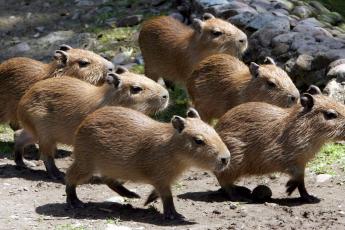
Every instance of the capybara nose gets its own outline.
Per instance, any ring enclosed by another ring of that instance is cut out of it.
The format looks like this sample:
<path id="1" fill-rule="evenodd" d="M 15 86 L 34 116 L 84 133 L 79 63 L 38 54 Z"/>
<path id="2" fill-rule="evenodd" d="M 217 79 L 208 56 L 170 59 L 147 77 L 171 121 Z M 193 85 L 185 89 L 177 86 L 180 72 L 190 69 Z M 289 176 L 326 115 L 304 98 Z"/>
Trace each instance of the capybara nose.
<path id="1" fill-rule="evenodd" d="M 221 162 L 223 166 L 227 166 L 230 161 L 230 157 L 222 157 L 221 160 Z"/>
<path id="2" fill-rule="evenodd" d="M 240 39 L 239 42 L 243 44 L 244 43 L 246 42 L 246 39 Z"/>
<path id="3" fill-rule="evenodd" d="M 168 99 L 168 95 L 166 94 L 161 97 L 164 99 Z"/>
<path id="4" fill-rule="evenodd" d="M 108 70 L 109 72 L 113 72 L 114 70 L 114 68 L 113 67 L 109 67 Z"/>

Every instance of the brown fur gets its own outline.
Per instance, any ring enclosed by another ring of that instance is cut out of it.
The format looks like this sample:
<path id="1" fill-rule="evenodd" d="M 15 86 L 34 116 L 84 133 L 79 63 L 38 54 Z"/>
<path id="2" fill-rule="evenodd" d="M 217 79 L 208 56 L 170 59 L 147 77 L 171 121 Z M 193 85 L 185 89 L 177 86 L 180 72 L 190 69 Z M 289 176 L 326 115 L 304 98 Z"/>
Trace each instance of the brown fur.
<path id="1" fill-rule="evenodd" d="M 235 56 L 239 56 L 247 49 L 247 36 L 240 30 L 229 22 L 216 18 L 212 18 L 202 21 L 199 20 L 197 24 L 200 30 L 192 28 L 171 17 L 166 16 L 162 16 L 144 22 L 143 26 L 140 32 L 139 39 L 139 43 L 145 63 L 145 74 L 149 77 L 155 80 L 162 78 L 173 81 L 184 83 L 193 70 L 194 66 L 207 56 L 217 53 L 227 53 Z M 222 31 L 223 35 L 216 37 L 211 33 L 215 30 Z"/>
<path id="2" fill-rule="evenodd" d="M 254 77 L 247 66 L 242 62 L 236 58 L 226 54 L 217 54 L 206 58 L 198 65 L 191 76 L 187 81 L 187 89 L 195 107 L 200 113 L 202 119 L 209 121 L 213 118 L 219 118 L 230 109 L 242 103 L 253 101 L 260 101 L 265 102 L 279 106 L 284 107 L 295 105 L 299 96 L 299 92 L 287 74 L 281 69 L 275 65 L 271 64 L 261 65 L 258 70 L 259 74 L 257 77 Z M 271 88 L 267 82 L 273 82 L 276 86 Z M 289 101 L 291 96 L 296 97 L 295 101 Z"/>
<path id="3" fill-rule="evenodd" d="M 280 172 L 290 174 L 291 178 L 287 185 L 287 191 L 290 195 L 297 186 L 301 197 L 307 201 L 313 200 L 304 187 L 304 173 L 307 162 L 309 162 L 326 142 L 341 140 L 345 140 L 345 106 L 335 101 L 328 97 L 320 95 L 305 95 L 309 97 L 309 101 L 313 100 L 314 106 L 311 108 L 298 104 L 290 108 L 282 108 L 269 104 L 257 102 L 246 103 L 233 108 L 222 117 L 215 128 L 226 144 L 231 152 L 232 156 L 230 166 L 224 171 L 216 174 L 219 182 L 222 187 L 231 194 L 231 189 L 235 181 L 241 177 L 255 175 L 262 175 L 276 172 Z M 337 113 L 339 117 L 327 120 L 325 114 L 330 111 Z M 306 97 L 302 97 L 301 102 Z"/>
<path id="4" fill-rule="evenodd" d="M 66 176 L 67 192 L 72 187 L 75 193 L 75 186 L 87 182 L 92 175 L 97 173 L 108 178 L 128 180 L 145 183 L 153 185 L 163 201 L 164 213 L 168 219 L 178 217 L 173 205 L 170 186 L 182 172 L 191 166 L 197 166 L 209 170 L 221 170 L 227 165 L 230 158 L 230 153 L 215 131 L 198 117 L 192 117 L 183 118 L 175 116 L 172 120 L 172 124 L 158 122 L 136 111 L 120 107 L 105 107 L 94 112 L 85 119 L 77 131 L 74 148 L 75 161 L 68 170 Z M 76 194 L 68 193 L 67 201 L 74 205 L 77 201 Z M 195 143 L 196 139 L 204 141 L 200 144 Z"/>
<path id="5" fill-rule="evenodd" d="M 111 82 L 107 82 L 100 86 L 95 86 L 78 79 L 67 77 L 46 79 L 35 84 L 22 98 L 19 103 L 18 112 L 18 117 L 25 131 L 16 139 L 16 151 L 23 151 L 24 146 L 30 143 L 30 141 L 26 141 L 31 134 L 31 143 L 38 140 L 40 147 L 40 151 L 45 161 L 47 157 L 54 158 L 55 149 L 57 143 L 72 145 L 75 131 L 83 119 L 89 114 L 97 109 L 107 105 L 120 105 L 132 108 L 148 114 L 155 113 L 163 109 L 167 106 L 169 99 L 167 90 L 157 83 L 147 77 L 127 72 L 118 75 L 113 73 L 111 79 L 116 78 L 118 86 Z M 142 88 L 143 90 L 134 95 L 132 91 L 133 86 Z"/>
<path id="6" fill-rule="evenodd" d="M 4 62 L 0 66 L 0 102 L 1 106 L 0 115 L 0 123 L 5 123 L 10 122 L 15 126 L 19 125 L 18 124 L 16 115 L 18 102 L 28 89 L 37 82 L 50 77 L 70 76 L 84 80 L 94 84 L 102 84 L 108 72 L 115 67 L 111 63 L 100 56 L 90 51 L 79 49 L 73 49 L 71 48 L 65 52 L 60 50 L 55 53 L 55 58 L 51 63 L 47 64 L 28 58 L 20 57 L 12 58 Z M 91 63 L 86 67 L 81 68 L 78 63 L 82 60 Z"/>

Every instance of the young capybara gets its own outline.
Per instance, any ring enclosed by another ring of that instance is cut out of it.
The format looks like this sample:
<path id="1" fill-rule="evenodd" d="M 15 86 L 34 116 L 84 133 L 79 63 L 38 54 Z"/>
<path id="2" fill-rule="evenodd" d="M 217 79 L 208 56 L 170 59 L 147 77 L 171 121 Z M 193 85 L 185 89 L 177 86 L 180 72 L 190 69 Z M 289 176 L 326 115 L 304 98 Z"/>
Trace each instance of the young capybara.
<path id="1" fill-rule="evenodd" d="M 196 68 L 190 77 L 187 81 L 187 89 L 194 105 L 201 115 L 202 119 L 209 122 L 213 118 L 219 118 L 230 109 L 240 104 L 247 102 L 265 102 L 282 107 L 289 107 L 297 103 L 299 96 L 299 92 L 290 78 L 282 69 L 277 66 L 272 58 L 267 57 L 264 65 L 259 65 L 253 62 L 250 64 L 249 68 L 242 62 L 238 59 L 232 56 L 225 54 L 217 54 L 205 58 Z"/>
<path id="2" fill-rule="evenodd" d="M 17 120 L 17 106 L 20 99 L 30 87 L 39 81 L 47 78 L 65 76 L 70 76 L 95 84 L 103 84 L 108 72 L 112 72 L 114 68 L 113 64 L 102 57 L 90 51 L 79 49 L 74 49 L 66 45 L 62 45 L 59 50 L 55 51 L 54 60 L 48 64 L 44 63 L 28 58 L 20 57 L 12 58 L 0 64 L 0 103 L 1 107 L 0 112 L 0 123 L 10 123 L 12 128 L 15 130 L 19 128 Z"/>
<path id="3" fill-rule="evenodd" d="M 300 100 L 301 104 L 297 104 L 290 108 L 282 108 L 267 103 L 253 102 L 242 104 L 232 109 L 221 118 L 215 128 L 229 149 L 232 155 L 231 163 L 227 169 L 220 173 L 215 173 L 222 188 L 231 196 L 236 197 L 234 182 L 241 177 L 255 175 L 260 175 L 278 172 L 290 174 L 291 178 L 286 184 L 287 192 L 289 196 L 297 187 L 303 202 L 314 202 L 319 200 L 316 197 L 309 195 L 305 187 L 304 180 L 304 176 L 306 164 L 317 154 L 322 146 L 327 142 L 345 140 L 345 105 L 335 101 L 329 97 L 322 95 L 320 90 L 315 86 L 311 86 L 307 94 L 303 94 Z"/>
<path id="4" fill-rule="evenodd" d="M 155 80 L 161 78 L 175 82 L 179 82 L 184 84 L 187 78 L 192 72 L 194 66 L 207 56 L 218 53 L 226 53 L 238 57 L 242 55 L 246 49 L 248 43 L 246 34 L 230 23 L 215 17 L 207 12 L 203 17 L 203 21 L 199 19 L 194 19 L 192 28 L 171 17 L 167 16 L 162 16 L 146 21 L 143 25 L 139 35 L 139 43 L 145 64 L 145 74 L 149 77 Z"/>
<path id="5" fill-rule="evenodd" d="M 109 73 L 106 82 L 101 86 L 96 86 L 78 79 L 65 76 L 61 78 L 52 78 L 41 81 L 35 84 L 22 98 L 19 103 L 18 110 L 18 118 L 25 130 L 19 130 L 17 136 L 15 143 L 15 161 L 18 166 L 25 166 L 23 159 L 23 150 L 26 145 L 39 141 L 39 149 L 48 173 L 53 178 L 63 178 L 62 174 L 55 165 L 54 159 L 56 144 L 60 143 L 69 145 L 73 145 L 74 134 L 77 128 L 86 116 L 97 109 L 107 105 L 119 105 L 132 108 L 145 113 L 150 114 L 155 113 L 163 109 L 167 106 L 169 99 L 168 91 L 162 86 L 150 79 L 144 76 L 131 73 L 123 67 L 119 67 L 115 73 Z"/>
<path id="6" fill-rule="evenodd" d="M 150 184 L 155 188 L 162 200 L 165 218 L 171 219 L 183 217 L 175 211 L 171 190 L 171 185 L 183 171 L 192 166 L 197 166 L 208 170 L 221 171 L 229 164 L 230 154 L 227 148 L 214 129 L 202 121 L 195 109 L 190 109 L 187 113 L 187 118 L 176 116 L 171 119 L 172 124 L 158 122 L 137 111 L 121 107 L 104 107 L 89 115 L 81 124 L 76 134 L 74 148 L 75 161 L 67 171 L 66 176 L 66 191 L 68 204 L 73 207 L 79 207 L 83 204 L 76 196 L 76 186 L 85 182 L 95 173 L 107 178 L 128 180 Z"/>

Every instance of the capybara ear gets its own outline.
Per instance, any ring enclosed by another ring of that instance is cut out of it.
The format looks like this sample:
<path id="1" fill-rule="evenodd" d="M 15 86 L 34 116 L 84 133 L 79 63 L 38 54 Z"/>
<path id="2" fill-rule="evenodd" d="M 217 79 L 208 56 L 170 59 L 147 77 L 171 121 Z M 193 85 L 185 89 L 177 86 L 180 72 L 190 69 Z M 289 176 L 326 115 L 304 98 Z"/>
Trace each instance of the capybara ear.
<path id="1" fill-rule="evenodd" d="M 256 63 L 255 62 L 251 62 L 249 68 L 251 74 L 253 78 L 257 78 L 259 75 L 259 70 L 260 66 Z"/>
<path id="2" fill-rule="evenodd" d="M 310 85 L 307 91 L 306 92 L 312 95 L 315 95 L 322 94 L 320 89 L 316 86 L 314 85 Z"/>
<path id="3" fill-rule="evenodd" d="M 67 66 L 66 65 L 68 61 L 68 54 L 64 51 L 60 50 L 56 50 L 54 54 L 54 58 L 58 63 L 60 66 L 61 67 Z"/>
<path id="4" fill-rule="evenodd" d="M 66 51 L 67 53 L 67 51 L 72 49 L 72 47 L 68 45 L 64 44 L 62 44 L 61 46 L 60 44 L 59 50 Z"/>
<path id="5" fill-rule="evenodd" d="M 121 83 L 121 79 L 119 78 L 121 78 L 118 74 L 112 73 L 108 73 L 107 77 L 106 78 L 106 82 L 111 85 L 111 84 L 114 85 L 114 86 L 116 89 L 120 87 Z"/>
<path id="6" fill-rule="evenodd" d="M 157 81 L 157 83 L 165 88 L 167 88 L 166 83 L 165 85 L 164 79 L 160 77 Z"/>
<path id="7" fill-rule="evenodd" d="M 201 33 L 203 27 L 203 23 L 205 23 L 199 19 L 195 18 L 194 20 L 193 18 L 192 26 L 197 32 Z"/>
<path id="8" fill-rule="evenodd" d="M 118 66 L 116 69 L 115 73 L 118 74 L 122 74 L 126 72 L 129 72 L 129 70 L 123 66 Z"/>
<path id="9" fill-rule="evenodd" d="M 196 118 L 200 119 L 200 116 L 198 112 L 193 108 L 189 108 L 187 111 L 187 117 L 192 118 Z"/>
<path id="10" fill-rule="evenodd" d="M 203 15 L 203 19 L 204 21 L 215 18 L 211 13 L 204 13 Z"/>
<path id="11" fill-rule="evenodd" d="M 173 116 L 173 117 L 171 121 L 172 124 L 175 129 L 180 133 L 182 132 L 185 127 L 185 119 L 179 116 Z"/>
<path id="12" fill-rule="evenodd" d="M 301 104 L 305 109 L 310 110 L 311 110 L 314 105 L 314 99 L 312 95 L 307 93 L 304 93 L 302 97 L 300 98 Z"/>
<path id="13" fill-rule="evenodd" d="M 276 65 L 276 64 L 273 58 L 269 57 L 265 57 L 264 62 L 264 64 L 269 64 Z"/>

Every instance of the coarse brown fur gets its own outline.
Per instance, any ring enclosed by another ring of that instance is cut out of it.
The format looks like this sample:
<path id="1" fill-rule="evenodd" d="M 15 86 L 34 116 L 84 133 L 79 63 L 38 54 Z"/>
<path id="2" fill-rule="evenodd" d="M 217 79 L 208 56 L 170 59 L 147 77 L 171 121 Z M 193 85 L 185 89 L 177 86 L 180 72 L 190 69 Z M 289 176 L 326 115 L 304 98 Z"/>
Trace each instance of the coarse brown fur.
<path id="1" fill-rule="evenodd" d="M 158 122 L 134 110 L 120 107 L 104 107 L 94 112 L 85 119 L 78 129 L 75 140 L 74 149 L 75 161 L 68 170 L 66 176 L 66 183 L 67 201 L 72 207 L 79 206 L 81 202 L 77 198 L 75 191 L 76 186 L 85 182 L 95 173 L 108 178 L 128 180 L 145 183 L 153 185 L 163 201 L 165 218 L 180 218 L 174 207 L 171 191 L 171 185 L 183 171 L 192 166 L 197 166 L 209 170 L 222 171 L 228 164 L 230 157 L 230 153 L 214 129 L 202 121 L 195 110 L 190 110 L 186 119 L 174 115 L 171 124 Z"/>
<path id="2" fill-rule="evenodd" d="M 315 198 L 309 195 L 306 190 L 304 184 L 304 174 L 306 165 L 319 151 L 322 146 L 327 142 L 345 140 L 345 106 L 335 101 L 328 97 L 318 94 L 313 95 L 305 94 L 301 98 L 302 105 L 298 104 L 290 108 L 282 108 L 265 103 L 253 102 L 242 104 L 232 109 L 221 118 L 215 128 L 228 147 L 232 155 L 231 163 L 227 169 L 220 173 L 216 173 L 218 180 L 223 189 L 231 195 L 232 189 L 235 181 L 242 177 L 254 175 L 262 175 L 277 172 L 288 173 L 292 177 L 287 184 L 287 193 L 290 195 L 297 187 L 303 200 L 308 202 L 315 201 Z"/>
<path id="3" fill-rule="evenodd" d="M 102 84 L 108 72 L 113 71 L 114 67 L 110 62 L 98 55 L 90 51 L 79 49 L 74 49 L 63 44 L 60 49 L 62 49 L 55 52 L 54 59 L 51 63 L 47 64 L 28 58 L 20 57 L 12 58 L 4 62 L 0 66 L 0 102 L 1 106 L 0 113 L 0 123 L 10 123 L 14 129 L 18 129 L 17 114 L 17 107 L 20 99 L 30 87 L 39 81 L 50 77 L 71 76 L 95 84 Z"/>
<path id="4" fill-rule="evenodd" d="M 297 89 L 285 71 L 284 71 L 273 63 L 266 64 L 258 66 L 256 63 L 250 63 L 258 68 L 251 70 L 243 62 L 232 56 L 225 54 L 217 54 L 206 58 L 198 65 L 191 76 L 187 81 L 187 86 L 188 92 L 196 109 L 200 112 L 201 118 L 208 122 L 213 118 L 219 118 L 230 109 L 242 103 L 258 101 L 265 102 L 282 107 L 288 107 L 294 105 L 298 101 L 299 93 Z"/>
<path id="5" fill-rule="evenodd" d="M 41 81 L 35 84 L 22 98 L 19 103 L 18 112 L 18 118 L 25 131 L 21 130 L 16 138 L 15 149 L 16 155 L 15 159 L 17 164 L 23 165 L 22 151 L 26 145 L 38 141 L 40 148 L 40 152 L 42 156 L 49 174 L 53 177 L 59 177 L 59 172 L 55 170 L 56 165 L 49 165 L 48 161 L 53 161 L 56 145 L 58 143 L 72 145 L 76 129 L 87 115 L 100 108 L 107 105 L 119 105 L 132 108 L 148 114 L 155 113 L 163 109 L 167 106 L 169 99 L 168 91 L 162 86 L 150 79 L 144 76 L 135 74 L 126 71 L 121 74 L 109 74 L 108 79 L 102 86 L 96 86 L 78 79 L 65 76 L 62 78 L 52 78 Z M 133 87 L 142 89 L 139 91 L 133 91 Z"/>
<path id="6" fill-rule="evenodd" d="M 139 36 L 139 43 L 145 63 L 145 74 L 149 77 L 155 80 L 161 78 L 175 82 L 185 83 L 186 79 L 192 72 L 194 66 L 207 56 L 217 53 L 227 53 L 236 56 L 241 56 L 247 47 L 247 36 L 239 29 L 230 23 L 206 14 L 208 17 L 204 18 L 204 22 L 196 18 L 194 22 L 194 28 L 185 25 L 172 17 L 164 16 L 154 18 L 145 22 L 144 23 Z M 214 35 L 215 31 L 221 35 Z"/>

